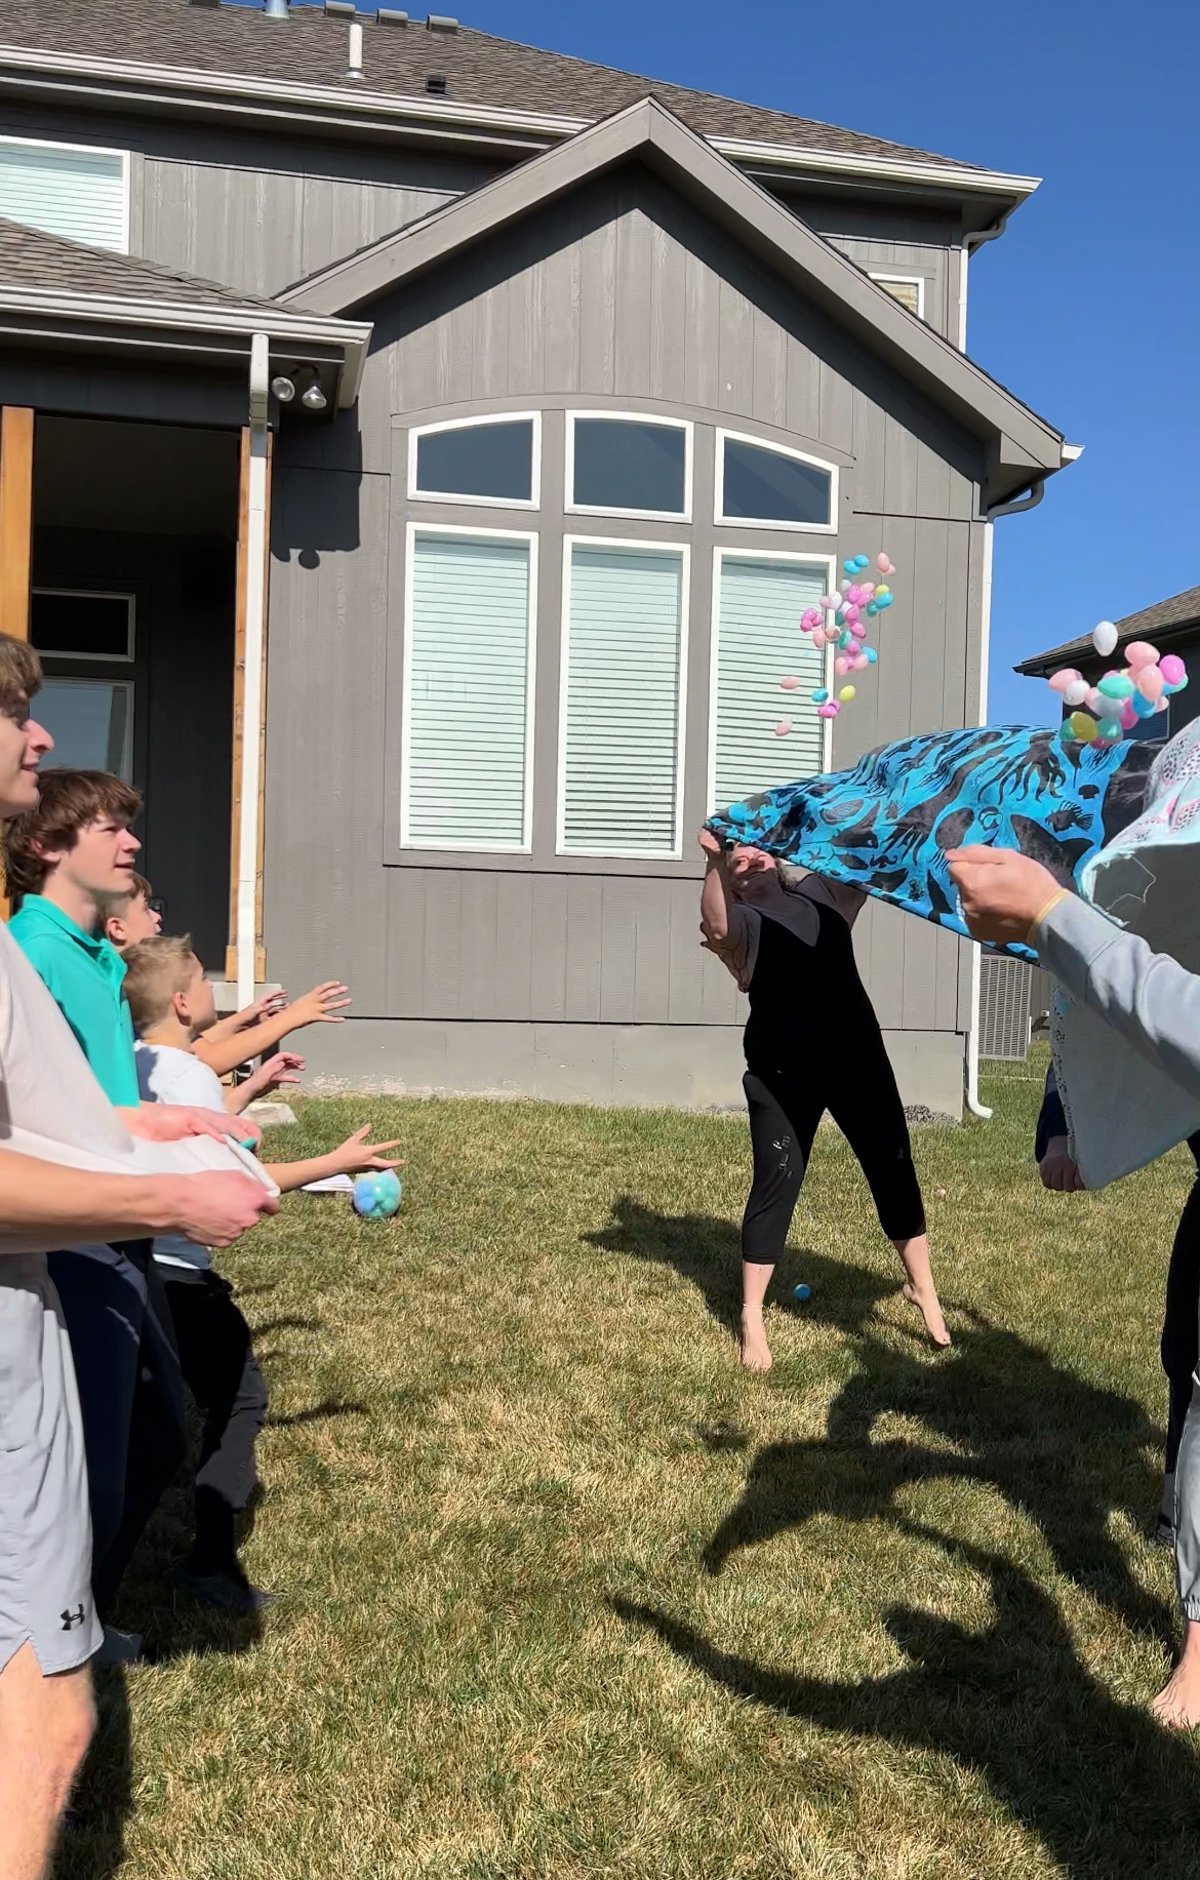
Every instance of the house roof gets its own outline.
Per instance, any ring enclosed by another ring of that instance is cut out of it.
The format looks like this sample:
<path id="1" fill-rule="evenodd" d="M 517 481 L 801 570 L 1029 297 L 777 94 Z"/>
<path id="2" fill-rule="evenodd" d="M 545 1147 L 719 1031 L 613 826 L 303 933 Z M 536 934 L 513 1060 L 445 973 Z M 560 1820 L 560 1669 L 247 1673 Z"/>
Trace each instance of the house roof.
<path id="1" fill-rule="evenodd" d="M 324 363 L 336 378 L 339 404 L 354 403 L 371 328 L 367 325 L 319 316 L 301 302 L 288 306 L 135 257 L 62 238 L 0 218 L 0 332 L 13 340 L 31 331 L 42 339 L 69 329 L 84 346 L 108 332 L 155 331 L 155 343 L 166 351 L 185 345 L 190 335 L 205 334 L 212 343 L 247 351 L 254 333 L 268 334 L 272 358 L 280 362 Z"/>
<path id="2" fill-rule="evenodd" d="M 1200 630 L 1200 585 L 1189 589 L 1127 616 L 1115 623 L 1118 629 L 1120 651 L 1131 641 L 1153 637 L 1156 642 L 1169 642 Z M 1078 660 L 1100 660 L 1094 650 L 1091 634 L 1086 634 L 1020 663 L 1014 670 L 1022 676 L 1042 677 Z"/>
<path id="3" fill-rule="evenodd" d="M 35 51 L 74 61 L 103 60 L 203 75 L 240 75 L 248 81 L 419 101 L 446 123 L 463 107 L 560 118 L 559 134 L 567 134 L 655 92 L 686 124 L 703 136 L 869 163 L 891 162 L 959 176 L 967 186 L 1015 184 L 1014 199 L 1028 193 L 1037 179 L 1010 177 L 891 140 L 640 76 L 472 30 L 430 31 L 423 22 L 386 23 L 367 13 L 363 80 L 347 84 L 347 16 L 312 5 L 294 5 L 289 20 L 270 19 L 260 8 L 173 0 L 4 0 L 0 21 L 0 65 L 9 64 L 4 51 Z M 433 99 L 425 91 L 429 74 L 439 73 L 448 81 L 445 96 Z"/>
<path id="4" fill-rule="evenodd" d="M 279 298 L 285 306 L 300 300 L 324 314 L 344 314 L 443 263 L 525 215 L 540 211 L 586 182 L 633 161 L 648 167 L 718 223 L 870 350 L 878 354 L 989 447 L 988 501 L 999 503 L 1064 466 L 1063 436 L 870 279 L 861 269 L 689 129 L 656 98 L 647 98 L 417 221 L 283 290 Z"/>

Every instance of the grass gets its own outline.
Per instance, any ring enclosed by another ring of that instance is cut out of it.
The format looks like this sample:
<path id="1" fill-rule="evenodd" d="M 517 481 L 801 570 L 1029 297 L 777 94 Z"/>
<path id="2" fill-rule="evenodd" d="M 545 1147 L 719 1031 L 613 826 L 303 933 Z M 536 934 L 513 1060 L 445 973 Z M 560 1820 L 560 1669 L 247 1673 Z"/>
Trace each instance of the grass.
<path id="1" fill-rule="evenodd" d="M 1091 1200 L 1045 1196 L 1029 1162 L 1039 1080 L 1034 1065 L 990 1078 L 991 1126 L 917 1134 L 938 1274 L 957 1344 L 944 1358 L 924 1344 L 841 1138 L 825 1131 L 774 1295 L 775 1371 L 754 1381 L 734 1363 L 737 1238 L 747 1159 L 743 1124 L 731 1118 L 458 1102 L 309 1103 L 278 1153 L 328 1145 L 361 1119 L 406 1140 L 406 1204 L 396 1225 L 360 1224 L 340 1199 L 299 1197 L 223 1262 L 255 1327 L 274 1401 L 260 1456 L 267 1490 L 246 1560 L 281 1599 L 256 1636 L 165 1591 L 186 1511 L 182 1496 L 163 1513 L 126 1590 L 124 1620 L 144 1626 L 162 1661 L 104 1681 L 102 1733 L 61 1870 L 76 1880 L 570 1880 L 587 1875 L 636 1880 L 948 1880 L 1197 1876 L 1200 1773 L 1193 1745 L 1153 1726 L 1142 1706 L 1162 1680 L 1172 1619 L 1171 1562 L 1143 1538 L 1157 1499 L 1165 1397 L 1156 1350 L 1167 1250 L 1189 1173 L 1182 1156 Z M 790 1304 L 801 1274 L 815 1289 L 809 1306 Z"/>

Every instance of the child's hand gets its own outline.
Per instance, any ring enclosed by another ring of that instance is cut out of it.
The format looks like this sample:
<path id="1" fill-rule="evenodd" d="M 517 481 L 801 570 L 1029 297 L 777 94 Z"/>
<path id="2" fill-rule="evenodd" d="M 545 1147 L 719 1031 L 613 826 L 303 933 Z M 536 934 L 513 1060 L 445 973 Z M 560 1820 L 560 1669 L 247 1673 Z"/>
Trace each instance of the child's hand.
<path id="1" fill-rule="evenodd" d="M 368 1126 L 364 1126 L 329 1156 L 332 1172 L 350 1175 L 404 1166 L 399 1158 L 390 1157 L 386 1152 L 401 1146 L 399 1139 L 375 1144 L 367 1143 Z"/>
<path id="2" fill-rule="evenodd" d="M 237 1013 L 231 1021 L 231 1029 L 236 1032 L 248 1029 L 265 1019 L 274 1016 L 288 1004 L 288 995 L 284 989 L 265 995 Z"/>
<path id="3" fill-rule="evenodd" d="M 258 1083 L 259 1090 L 264 1093 L 278 1088 L 283 1085 L 294 1085 L 300 1082 L 299 1074 L 305 1070 L 305 1060 L 297 1054 L 284 1051 L 275 1054 L 263 1063 L 249 1081 Z"/>
<path id="4" fill-rule="evenodd" d="M 331 981 L 323 983 L 298 999 L 287 1010 L 292 1022 L 292 1030 L 315 1023 L 344 1023 L 343 1010 L 351 1003 L 347 987 L 340 982 Z"/>

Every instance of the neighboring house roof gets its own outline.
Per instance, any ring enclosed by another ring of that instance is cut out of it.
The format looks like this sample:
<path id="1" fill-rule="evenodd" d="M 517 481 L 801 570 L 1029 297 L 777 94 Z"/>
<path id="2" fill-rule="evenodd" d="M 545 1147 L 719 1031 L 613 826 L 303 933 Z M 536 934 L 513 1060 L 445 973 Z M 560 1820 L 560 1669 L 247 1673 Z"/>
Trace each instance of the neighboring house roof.
<path id="1" fill-rule="evenodd" d="M 857 266 L 685 126 L 658 99 L 648 98 L 393 234 L 293 285 L 278 297 L 285 306 L 301 301 L 326 314 L 343 314 L 441 264 L 527 214 L 542 210 L 584 183 L 633 161 L 652 169 L 835 320 L 841 330 L 860 340 L 989 446 L 988 497 L 996 504 L 1060 469 L 1066 460 L 1062 436 L 868 277 Z"/>
<path id="2" fill-rule="evenodd" d="M 500 112 L 565 136 L 654 92 L 701 136 L 745 144 L 748 154 L 764 146 L 828 157 L 831 167 L 880 164 L 920 170 L 968 189 L 990 189 L 1018 201 L 1037 185 L 1034 178 L 1012 177 L 869 134 L 651 79 L 465 28 L 431 32 L 422 21 L 399 24 L 360 15 L 366 30 L 362 80 L 347 82 L 347 15 L 295 4 L 287 21 L 268 18 L 259 7 L 193 4 L 185 0 L 5 0 L 0 15 L 0 67 L 19 63 L 5 54 L 39 52 L 75 65 L 100 59 L 125 68 L 170 68 L 179 74 L 240 76 L 250 85 L 337 91 L 365 106 L 370 98 L 417 101 L 436 120 L 448 125 L 464 112 Z M 431 99 L 425 81 L 432 72 L 446 78 L 445 96 Z"/>
<path id="3" fill-rule="evenodd" d="M 178 342 L 188 333 L 235 335 L 248 341 L 255 332 L 265 332 L 294 356 L 317 347 L 317 357 L 339 356 L 346 369 L 339 372 L 341 403 L 354 402 L 370 327 L 315 314 L 301 302 L 285 309 L 276 302 L 135 257 L 62 238 L 0 218 L 0 330 L 19 334 L 23 323 L 34 321 L 42 328 L 51 317 L 81 329 L 155 327 Z"/>
<path id="4" fill-rule="evenodd" d="M 1200 586 L 1196 586 L 1127 616 L 1115 623 L 1118 629 L 1120 651 L 1128 643 L 1140 639 L 1152 639 L 1156 643 L 1173 641 L 1200 631 Z M 1014 668 L 1022 676 L 1043 677 L 1062 667 L 1081 661 L 1103 663 L 1095 652 L 1091 634 L 1086 634 L 1033 657 Z"/>

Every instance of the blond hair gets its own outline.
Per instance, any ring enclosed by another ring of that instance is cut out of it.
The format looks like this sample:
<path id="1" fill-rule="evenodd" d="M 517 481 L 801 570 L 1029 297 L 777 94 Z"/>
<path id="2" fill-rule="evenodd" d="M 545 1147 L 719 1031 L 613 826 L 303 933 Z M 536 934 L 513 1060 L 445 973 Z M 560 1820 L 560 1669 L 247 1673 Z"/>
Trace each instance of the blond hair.
<path id="1" fill-rule="evenodd" d="M 190 935 L 178 936 L 159 935 L 140 942 L 125 954 L 126 973 L 124 987 L 135 1030 L 140 1034 L 154 1029 L 170 1015 L 174 998 L 186 992 L 199 963 Z"/>

